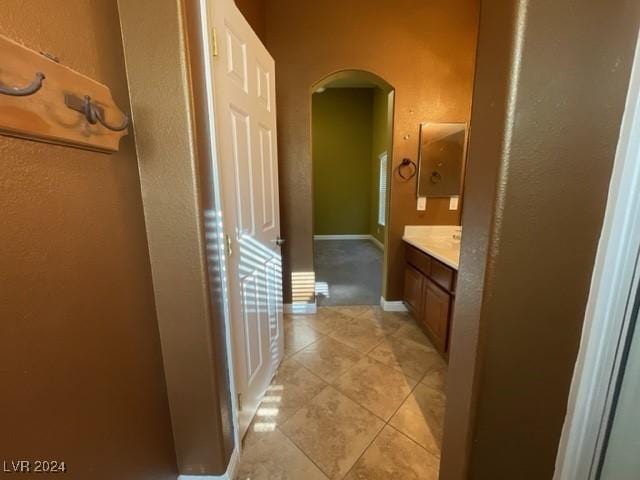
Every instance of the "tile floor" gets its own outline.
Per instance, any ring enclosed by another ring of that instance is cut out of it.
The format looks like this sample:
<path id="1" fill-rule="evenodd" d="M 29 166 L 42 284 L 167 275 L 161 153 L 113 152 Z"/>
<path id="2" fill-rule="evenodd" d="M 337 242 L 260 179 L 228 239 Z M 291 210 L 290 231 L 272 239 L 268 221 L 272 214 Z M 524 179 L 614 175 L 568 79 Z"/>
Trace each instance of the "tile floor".
<path id="1" fill-rule="evenodd" d="M 315 316 L 285 315 L 286 347 L 285 358 L 259 409 L 245 441 L 237 480 L 433 480 L 437 479 L 444 412 L 446 365 L 410 316 L 403 314 L 382 312 L 379 307 L 321 307 Z"/>

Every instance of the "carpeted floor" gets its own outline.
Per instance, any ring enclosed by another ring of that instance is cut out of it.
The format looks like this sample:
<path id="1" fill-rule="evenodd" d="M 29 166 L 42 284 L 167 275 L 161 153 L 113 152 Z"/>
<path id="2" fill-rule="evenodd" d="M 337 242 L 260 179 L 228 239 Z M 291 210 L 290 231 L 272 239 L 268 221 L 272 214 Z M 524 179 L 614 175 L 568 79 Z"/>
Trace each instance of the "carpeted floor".
<path id="1" fill-rule="evenodd" d="M 381 293 L 383 251 L 369 240 L 316 240 L 314 244 L 315 248 L 314 258 L 315 262 L 317 304 L 323 306 L 340 305 L 379 305 Z"/>

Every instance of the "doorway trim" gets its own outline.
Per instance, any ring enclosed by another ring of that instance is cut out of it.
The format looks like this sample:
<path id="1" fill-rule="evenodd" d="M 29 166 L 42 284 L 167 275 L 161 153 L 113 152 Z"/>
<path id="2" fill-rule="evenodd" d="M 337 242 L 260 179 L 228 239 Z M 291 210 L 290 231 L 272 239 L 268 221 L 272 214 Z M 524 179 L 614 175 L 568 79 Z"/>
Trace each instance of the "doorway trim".
<path id="1" fill-rule="evenodd" d="M 196 475 L 179 475 L 177 480 L 235 480 L 238 471 L 240 452 L 239 447 L 233 449 L 233 451 L 226 470 L 224 474 L 217 476 L 212 476 L 208 475 L 204 476 Z"/>
<path id="2" fill-rule="evenodd" d="M 605 443 L 610 414 L 614 400 L 616 379 L 620 371 L 624 346 L 628 336 L 634 298 L 639 286 L 638 255 L 640 251 L 640 51 L 637 44 L 610 187 L 604 222 L 593 274 L 580 347 L 570 391 L 567 413 L 558 451 L 554 480 L 594 480 Z"/>

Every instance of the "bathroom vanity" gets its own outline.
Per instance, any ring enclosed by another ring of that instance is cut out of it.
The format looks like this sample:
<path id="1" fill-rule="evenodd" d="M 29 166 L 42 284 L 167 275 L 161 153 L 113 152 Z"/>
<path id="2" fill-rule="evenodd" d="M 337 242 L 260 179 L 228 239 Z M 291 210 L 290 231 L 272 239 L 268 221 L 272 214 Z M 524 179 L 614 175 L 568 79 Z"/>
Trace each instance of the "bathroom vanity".
<path id="1" fill-rule="evenodd" d="M 405 242 L 404 292 L 403 299 L 405 304 L 438 351 L 447 359 L 448 355 L 460 251 L 461 226 L 406 226 L 403 238 Z M 423 209 L 428 198 L 449 198 L 450 209 L 458 210 L 458 198 L 462 195 L 468 131 L 467 123 L 439 123 L 428 122 L 421 124 L 417 170 L 416 191 L 419 208 Z"/>
<path id="2" fill-rule="evenodd" d="M 404 236 L 406 255 L 404 278 L 404 303 L 433 344 L 444 357 L 448 357 L 449 343 L 460 250 L 460 227 L 441 226 L 431 227 L 406 227 Z"/>

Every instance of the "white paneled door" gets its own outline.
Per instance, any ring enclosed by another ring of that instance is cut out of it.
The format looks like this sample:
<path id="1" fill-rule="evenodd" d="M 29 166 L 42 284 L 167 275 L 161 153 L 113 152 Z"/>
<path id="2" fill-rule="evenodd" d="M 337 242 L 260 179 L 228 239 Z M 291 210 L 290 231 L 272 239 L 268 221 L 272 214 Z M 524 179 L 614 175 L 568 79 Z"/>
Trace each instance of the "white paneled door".
<path id="1" fill-rule="evenodd" d="M 220 181 L 222 185 L 223 224 L 226 235 L 228 291 L 236 390 L 239 395 L 239 420 L 241 435 L 245 434 L 283 356 L 282 305 L 282 287 L 276 131 L 275 92 L 275 66 L 274 61 L 237 8 L 233 0 L 208 0 L 208 10 L 216 137 Z"/>

